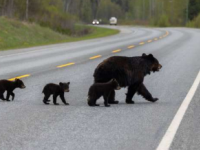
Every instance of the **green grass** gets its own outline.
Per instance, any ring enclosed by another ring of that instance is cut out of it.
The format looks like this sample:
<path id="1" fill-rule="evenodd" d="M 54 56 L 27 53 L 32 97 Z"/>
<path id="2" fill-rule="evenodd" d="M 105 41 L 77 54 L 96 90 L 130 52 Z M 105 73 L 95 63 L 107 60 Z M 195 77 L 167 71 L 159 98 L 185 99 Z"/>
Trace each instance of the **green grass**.
<path id="1" fill-rule="evenodd" d="M 106 28 L 103 28 L 91 26 L 92 27 L 88 27 L 92 30 L 90 34 L 80 37 L 70 37 L 70 38 L 66 40 L 66 42 L 70 42 L 84 40 L 92 39 L 97 38 L 108 36 L 118 34 L 119 32 L 119 30 L 110 29 Z"/>
<path id="2" fill-rule="evenodd" d="M 108 29 L 104 28 L 92 27 L 77 25 L 75 29 L 80 30 L 80 28 L 90 28 L 90 32 L 87 35 L 83 36 L 69 37 L 71 36 L 64 35 L 54 31 L 48 28 L 42 27 L 36 24 L 32 23 L 21 22 L 16 20 L 13 20 L 2 17 L 0 17 L 0 50 L 5 50 L 12 49 L 29 47 L 36 46 L 52 44 L 60 43 L 77 41 L 91 39 L 96 38 L 103 37 L 116 34 L 120 31 L 116 30 Z"/>

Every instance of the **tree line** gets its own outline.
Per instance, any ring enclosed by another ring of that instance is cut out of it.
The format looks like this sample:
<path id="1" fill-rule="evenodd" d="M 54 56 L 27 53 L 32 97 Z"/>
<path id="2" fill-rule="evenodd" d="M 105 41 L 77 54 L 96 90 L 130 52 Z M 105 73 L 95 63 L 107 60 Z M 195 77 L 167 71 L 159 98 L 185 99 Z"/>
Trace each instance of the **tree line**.
<path id="1" fill-rule="evenodd" d="M 68 29 L 68 33 L 76 22 L 80 22 L 91 23 L 93 19 L 101 19 L 105 23 L 107 23 L 110 17 L 114 16 L 118 18 L 121 23 L 128 21 L 131 22 L 136 22 L 155 25 L 164 23 L 170 25 L 178 25 L 176 26 L 185 25 L 189 20 L 193 20 L 196 16 L 197 17 L 200 11 L 200 0 L 0 0 L 0 15 L 18 19 L 23 20 L 33 21 L 45 26 L 49 26 L 55 29 L 60 31 Z"/>

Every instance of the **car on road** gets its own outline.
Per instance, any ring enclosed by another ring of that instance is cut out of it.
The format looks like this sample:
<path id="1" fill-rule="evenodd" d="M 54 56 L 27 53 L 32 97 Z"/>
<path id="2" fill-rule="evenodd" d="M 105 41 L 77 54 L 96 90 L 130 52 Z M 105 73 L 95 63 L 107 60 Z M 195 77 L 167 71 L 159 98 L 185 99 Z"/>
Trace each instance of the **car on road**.
<path id="1" fill-rule="evenodd" d="M 100 22 L 96 19 L 94 19 L 92 23 L 94 25 L 99 25 Z"/>
<path id="2" fill-rule="evenodd" d="M 111 17 L 110 20 L 110 25 L 117 25 L 117 18 L 115 17 Z"/>

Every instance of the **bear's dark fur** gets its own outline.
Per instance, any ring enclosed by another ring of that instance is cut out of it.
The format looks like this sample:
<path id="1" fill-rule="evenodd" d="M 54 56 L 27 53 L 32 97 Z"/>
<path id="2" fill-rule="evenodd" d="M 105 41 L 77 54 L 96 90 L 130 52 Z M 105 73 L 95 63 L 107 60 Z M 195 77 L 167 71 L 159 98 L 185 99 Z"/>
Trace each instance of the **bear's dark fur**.
<path id="1" fill-rule="evenodd" d="M 15 79 L 15 81 L 11 81 L 7 80 L 3 79 L 5 80 L 0 80 L 0 99 L 8 101 L 10 101 L 9 98 L 11 96 L 12 96 L 12 100 L 14 100 L 15 96 L 15 94 L 13 92 L 15 88 L 21 88 L 21 89 L 25 88 L 25 86 L 23 82 L 19 79 Z M 7 95 L 5 100 L 3 93 L 4 94 L 5 91 L 7 91 Z"/>
<path id="2" fill-rule="evenodd" d="M 151 54 L 148 55 L 144 54 L 141 56 L 135 57 L 115 56 L 109 58 L 100 63 L 95 70 L 94 75 L 94 81 L 95 83 L 102 82 L 108 82 L 110 79 L 115 78 L 119 83 L 120 87 L 127 87 L 128 85 L 128 91 L 126 95 L 126 103 L 131 104 L 135 103 L 131 100 L 136 92 L 141 95 L 147 100 L 153 102 L 157 101 L 158 99 L 157 98 L 153 98 L 143 83 L 144 77 L 152 72 L 159 71 L 162 67 L 159 63 L 157 59 Z M 117 104 L 118 102 L 119 101 L 115 101 L 115 91 L 113 90 L 110 95 L 109 98 L 109 103 L 112 104 Z"/>
<path id="3" fill-rule="evenodd" d="M 115 80 L 117 79 L 111 79 L 109 82 L 105 83 L 95 83 L 89 88 L 88 97 L 88 105 L 91 106 L 100 106 L 96 104 L 97 99 L 99 99 L 102 95 L 104 99 L 104 105 L 107 107 L 111 106 L 108 103 L 108 99 L 111 91 L 118 90 L 120 89 L 120 87 L 117 81 Z"/>
<path id="4" fill-rule="evenodd" d="M 44 104 L 49 104 L 50 101 L 49 98 L 53 93 L 53 101 L 54 105 L 59 105 L 59 103 L 57 103 L 57 96 L 59 95 L 62 101 L 65 105 L 69 105 L 69 103 L 67 103 L 64 96 L 64 92 L 69 92 L 69 86 L 70 82 L 66 83 L 64 83 L 60 82 L 59 85 L 52 83 L 47 84 L 44 88 L 42 93 L 44 93 L 44 98 L 43 100 Z"/>

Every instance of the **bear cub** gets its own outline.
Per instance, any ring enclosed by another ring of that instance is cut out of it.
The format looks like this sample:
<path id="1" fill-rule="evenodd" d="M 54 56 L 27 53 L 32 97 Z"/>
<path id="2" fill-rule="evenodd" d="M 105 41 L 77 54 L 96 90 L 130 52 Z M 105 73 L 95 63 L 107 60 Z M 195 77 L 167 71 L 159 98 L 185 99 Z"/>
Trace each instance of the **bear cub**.
<path id="1" fill-rule="evenodd" d="M 61 96 L 60 97 L 62 101 L 65 105 L 69 105 L 69 103 L 67 103 L 64 96 L 64 92 L 69 92 L 69 86 L 70 82 L 66 83 L 64 83 L 60 82 L 59 85 L 52 83 L 47 84 L 44 88 L 42 93 L 44 93 L 44 98 L 43 100 L 44 104 L 49 104 L 50 101 L 49 98 L 52 94 L 53 96 L 53 101 L 54 105 L 59 105 L 59 103 L 57 103 L 57 96 Z"/>
<path id="2" fill-rule="evenodd" d="M 116 79 L 112 79 L 108 82 L 104 83 L 95 83 L 89 88 L 88 97 L 88 105 L 91 106 L 98 106 L 100 105 L 96 104 L 97 99 L 99 99 L 102 95 L 104 99 L 104 103 L 105 107 L 109 107 L 110 105 L 108 103 L 108 99 L 111 91 L 116 90 L 122 89 L 121 88 L 118 83 Z"/>
<path id="3" fill-rule="evenodd" d="M 9 100 L 10 96 L 12 96 L 12 100 L 14 100 L 15 96 L 15 94 L 13 92 L 15 88 L 19 88 L 24 89 L 25 87 L 24 82 L 23 84 L 22 80 L 16 78 L 15 81 L 11 81 L 7 80 L 3 79 L 5 80 L 0 80 L 0 99 L 4 100 L 3 101 L 7 100 L 5 101 L 11 101 Z M 6 99 L 4 97 L 4 92 L 7 91 L 7 94 Z"/>

